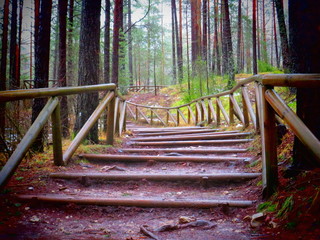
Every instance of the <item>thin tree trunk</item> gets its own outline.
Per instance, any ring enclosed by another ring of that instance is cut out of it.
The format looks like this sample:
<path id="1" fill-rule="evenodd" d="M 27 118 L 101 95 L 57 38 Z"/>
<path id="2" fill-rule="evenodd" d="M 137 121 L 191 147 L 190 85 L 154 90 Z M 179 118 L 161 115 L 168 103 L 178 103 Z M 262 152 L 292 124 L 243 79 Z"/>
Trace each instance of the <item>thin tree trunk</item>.
<path id="1" fill-rule="evenodd" d="M 176 43 L 177 55 L 178 75 L 179 84 L 181 84 L 183 79 L 183 68 L 182 51 L 182 44 L 180 41 L 180 35 L 178 29 L 177 13 L 176 4 L 175 0 L 172 0 L 172 6 L 174 17 L 174 22 L 175 28 L 174 26 L 175 34 Z"/>
<path id="2" fill-rule="evenodd" d="M 252 26 L 252 39 L 253 47 L 252 45 L 253 51 L 253 58 L 252 56 L 253 62 L 253 74 L 257 74 L 258 73 L 257 64 L 257 50 L 256 31 L 256 12 L 257 4 L 256 6 L 257 0 L 253 0 L 252 3 L 253 3 L 252 8 L 253 15 Z"/>
<path id="3" fill-rule="evenodd" d="M 123 14 L 123 0 L 115 0 L 114 13 L 114 18 L 113 37 L 113 46 L 112 65 L 112 82 L 116 84 L 118 84 L 119 76 L 119 60 L 120 34 L 121 30 L 122 32 L 121 25 Z"/>
<path id="4" fill-rule="evenodd" d="M 23 0 L 20 0 L 19 3 L 19 21 L 18 38 L 18 43 L 16 49 L 16 75 L 17 81 L 19 85 L 19 89 L 20 88 L 21 70 L 21 49 L 22 33 L 22 29 L 23 11 Z"/>
<path id="5" fill-rule="evenodd" d="M 207 40 L 208 36 L 207 27 L 207 16 L 208 12 L 207 7 L 207 0 L 202 0 L 202 15 L 203 19 L 202 24 L 202 60 L 206 62 L 207 60 Z"/>
<path id="6" fill-rule="evenodd" d="M 261 33 L 260 29 L 259 14 L 259 0 L 256 0 L 256 33 L 257 31 L 256 37 L 257 41 L 256 45 L 257 51 L 257 59 L 259 60 L 261 59 L 260 42 L 260 31 Z"/>
<path id="7" fill-rule="evenodd" d="M 221 67 L 220 56 L 219 45 L 218 28 L 218 5 L 217 1 L 219 0 L 214 0 L 214 32 L 215 30 L 214 37 L 214 43 L 215 59 L 216 65 L 215 70 L 216 68 L 216 73 L 217 75 L 221 75 Z"/>
<path id="8" fill-rule="evenodd" d="M 50 45 L 50 36 L 52 0 L 47 0 L 45 1 L 41 1 L 40 11 L 39 15 L 39 19 L 35 18 L 35 26 L 38 31 L 35 35 L 36 36 L 35 45 L 35 71 L 34 88 L 43 88 L 48 87 L 49 67 Z M 45 106 L 46 100 L 42 98 L 37 98 L 33 100 L 32 115 L 32 122 L 34 121 L 44 106 Z M 44 131 L 42 130 L 35 141 L 33 146 L 33 150 L 43 152 L 44 146 Z M 34 16 L 37 17 L 37 15 Z"/>
<path id="9" fill-rule="evenodd" d="M 238 25 L 237 40 L 238 38 L 237 45 L 237 71 L 238 73 L 242 71 L 241 62 L 241 44 L 242 24 L 242 10 L 241 12 L 242 4 L 242 0 L 239 0 L 238 5 Z"/>
<path id="10" fill-rule="evenodd" d="M 110 83 L 110 19 L 111 21 L 110 12 L 111 5 L 110 0 L 105 0 L 105 23 L 104 42 L 104 82 L 106 83 Z M 131 35 L 131 30 L 129 30 L 129 31 Z"/>
<path id="11" fill-rule="evenodd" d="M 133 65 L 132 48 L 132 34 L 131 29 L 132 21 L 131 16 L 132 12 L 131 7 L 131 0 L 128 0 L 128 34 L 128 48 L 129 72 L 129 79 L 130 85 L 133 85 Z"/>
<path id="12" fill-rule="evenodd" d="M 186 44 L 187 50 L 186 48 L 187 52 L 187 74 L 188 88 L 188 92 L 189 96 L 191 94 L 191 90 L 190 75 L 190 67 L 189 50 L 189 37 L 188 20 L 188 5 L 186 5 L 185 10 L 186 26 Z"/>
<path id="13" fill-rule="evenodd" d="M 10 43 L 10 56 L 9 75 L 9 79 L 10 89 L 19 89 L 20 85 L 17 78 L 17 57 L 16 55 L 17 45 L 17 4 L 18 0 L 13 0 L 12 2 L 12 6 L 11 13 L 12 11 L 11 18 L 11 24 Z"/>
<path id="14" fill-rule="evenodd" d="M 276 5 L 277 14 L 279 30 L 281 42 L 281 48 L 283 60 L 283 67 L 285 71 L 290 69 L 290 57 L 289 46 L 288 42 L 287 31 L 285 21 L 283 5 L 283 0 L 274 0 Z"/>
<path id="15" fill-rule="evenodd" d="M 275 51 L 276 61 L 276 65 L 278 69 L 280 66 L 279 55 L 278 51 L 277 34 L 276 20 L 275 17 L 276 15 L 275 10 L 274 1 L 272 1 L 273 15 L 273 21 L 274 37 Z"/>
<path id="16" fill-rule="evenodd" d="M 262 57 L 263 55 L 263 61 L 267 63 L 268 62 L 267 49 L 266 32 L 266 28 L 265 11 L 265 0 L 262 0 L 262 31 L 263 35 L 262 37 L 263 41 L 262 42 L 263 52 Z"/>
<path id="17" fill-rule="evenodd" d="M 229 76 L 228 83 L 227 87 L 231 89 L 235 82 L 234 62 L 233 57 L 232 39 L 230 22 L 229 7 L 228 0 L 223 0 L 224 2 L 224 22 L 223 20 L 224 25 L 223 30 L 224 28 L 225 42 L 226 48 L 226 52 L 227 62 L 226 60 L 227 66 L 227 71 Z"/>
<path id="18" fill-rule="evenodd" d="M 67 45 L 66 47 L 67 39 L 67 14 L 68 0 L 59 0 L 58 5 L 59 30 L 59 52 L 58 75 L 58 86 L 61 87 L 66 87 L 67 85 L 66 70 L 66 55 Z M 67 96 L 63 96 L 61 99 L 61 117 L 62 131 L 63 137 L 67 137 L 69 136 L 69 132 L 68 109 L 68 105 Z"/>
<path id="19" fill-rule="evenodd" d="M 68 34 L 67 39 L 68 37 L 67 55 L 68 53 L 67 62 L 67 75 L 68 83 L 71 85 L 75 85 L 75 76 L 74 71 L 73 56 L 74 52 L 73 43 L 74 32 L 73 34 L 74 22 L 74 0 L 70 0 L 69 2 L 68 21 Z"/>
<path id="20" fill-rule="evenodd" d="M 177 81 L 176 74 L 177 71 L 176 66 L 176 46 L 175 29 L 175 25 L 174 14 L 174 10 L 172 6 L 171 11 L 171 16 L 172 24 L 171 22 L 172 28 L 172 58 L 173 64 L 172 64 L 173 82 L 171 83 L 176 84 L 176 79 Z M 171 4 L 173 2 L 174 0 L 171 0 Z"/>
<path id="21" fill-rule="evenodd" d="M 191 0 L 191 30 L 192 28 L 191 34 L 191 38 L 192 60 L 191 58 L 192 64 L 192 70 L 193 76 L 196 76 L 200 70 L 198 69 L 197 65 L 197 61 L 201 59 L 201 29 L 200 10 L 201 6 L 199 0 Z"/>
<path id="22" fill-rule="evenodd" d="M 3 9 L 4 9 L 3 15 L 2 36 L 1 60 L 0 67 L 0 91 L 5 91 L 6 89 L 6 85 L 7 79 L 6 80 L 7 73 L 6 75 L 7 69 L 7 61 L 8 41 L 8 35 L 9 15 L 9 0 L 5 0 Z M 5 136 L 5 103 L 1 102 L 0 105 L 0 136 Z"/>

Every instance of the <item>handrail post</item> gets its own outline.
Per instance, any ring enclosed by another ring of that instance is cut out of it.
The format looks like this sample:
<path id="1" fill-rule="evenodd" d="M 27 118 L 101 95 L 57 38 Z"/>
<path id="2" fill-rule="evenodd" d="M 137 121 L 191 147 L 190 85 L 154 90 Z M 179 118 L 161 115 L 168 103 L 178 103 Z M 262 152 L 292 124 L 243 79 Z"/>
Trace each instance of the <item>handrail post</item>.
<path id="1" fill-rule="evenodd" d="M 176 114 L 177 118 L 177 126 L 179 126 L 180 122 L 180 118 L 179 113 L 178 109 L 179 111 L 178 107 L 176 112 L 177 116 Z"/>
<path id="2" fill-rule="evenodd" d="M 234 107 L 233 103 L 231 99 L 231 96 L 233 96 L 233 94 L 232 92 L 229 96 L 229 111 L 230 125 L 234 124 Z"/>
<path id="3" fill-rule="evenodd" d="M 115 95 L 115 100 L 114 115 L 114 134 L 118 136 L 119 136 L 119 114 L 120 102 L 119 98 Z"/>
<path id="4" fill-rule="evenodd" d="M 191 118 L 190 107 L 189 109 L 190 105 L 187 106 L 189 106 L 188 109 L 188 124 L 192 123 L 191 122 Z"/>
<path id="5" fill-rule="evenodd" d="M 242 99 L 243 111 L 244 127 L 247 128 L 249 125 L 249 118 L 248 107 L 245 100 L 243 92 L 244 91 L 244 87 L 242 85 L 241 90 L 241 95 Z"/>
<path id="6" fill-rule="evenodd" d="M 52 123 L 52 129 L 53 143 L 53 147 L 54 163 L 56 166 L 60 166 L 64 165 L 63 159 L 62 144 L 62 140 L 61 135 L 62 137 L 61 124 L 60 106 L 60 102 L 59 102 L 51 115 Z"/>
<path id="7" fill-rule="evenodd" d="M 138 121 L 138 107 L 137 105 L 135 109 L 136 115 L 136 119 L 134 120 Z"/>
<path id="8" fill-rule="evenodd" d="M 150 119 L 151 117 L 150 121 L 150 125 L 153 125 L 153 113 L 151 107 L 150 109 Z"/>
<path id="9" fill-rule="evenodd" d="M 166 115 L 166 124 L 169 125 L 169 110 L 167 108 Z"/>
<path id="10" fill-rule="evenodd" d="M 195 125 L 199 124 L 198 123 L 199 115 L 197 107 L 197 106 L 196 102 L 194 105 L 195 109 Z"/>
<path id="11" fill-rule="evenodd" d="M 254 83 L 255 87 L 255 98 L 256 102 L 255 105 L 256 121 L 256 131 L 258 135 L 260 133 L 261 125 L 260 127 L 261 119 L 261 113 L 260 115 L 261 107 L 261 88 L 258 82 L 256 82 Z"/>
<path id="12" fill-rule="evenodd" d="M 216 126 L 219 127 L 220 125 L 221 118 L 220 113 L 220 108 L 218 102 L 218 96 L 216 99 L 216 109 L 217 107 L 216 114 L 217 118 L 216 122 Z"/>
<path id="13" fill-rule="evenodd" d="M 267 102 L 265 97 L 265 93 L 268 88 L 265 85 L 262 89 L 262 94 L 261 99 L 263 110 L 262 109 L 263 120 L 263 124 L 261 124 L 262 149 L 263 169 L 263 197 L 268 198 L 276 191 L 278 183 L 278 171 L 276 137 L 275 113 L 271 105 Z"/>
<path id="14" fill-rule="evenodd" d="M 107 125 L 107 137 L 106 141 L 107 145 L 113 145 L 114 139 L 114 124 L 115 102 L 115 97 L 116 99 L 115 93 L 114 95 L 110 101 L 109 104 L 108 108 Z"/>
<path id="15" fill-rule="evenodd" d="M 208 98 L 208 102 L 207 106 L 208 112 L 208 123 L 209 125 L 212 121 L 212 117 L 211 116 L 212 114 L 211 109 L 209 104 L 209 100 L 210 102 L 211 100 L 212 99 Z"/>

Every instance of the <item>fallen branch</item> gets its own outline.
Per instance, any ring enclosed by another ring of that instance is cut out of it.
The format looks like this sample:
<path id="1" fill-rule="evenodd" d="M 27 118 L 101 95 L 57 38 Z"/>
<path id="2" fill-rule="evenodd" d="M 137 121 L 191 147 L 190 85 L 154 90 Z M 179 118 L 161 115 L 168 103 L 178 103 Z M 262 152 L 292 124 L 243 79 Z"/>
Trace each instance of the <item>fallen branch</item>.
<path id="1" fill-rule="evenodd" d="M 140 232 L 147 236 L 152 238 L 156 240 L 160 240 L 157 236 L 148 230 L 146 229 L 147 225 L 144 225 L 140 227 Z"/>

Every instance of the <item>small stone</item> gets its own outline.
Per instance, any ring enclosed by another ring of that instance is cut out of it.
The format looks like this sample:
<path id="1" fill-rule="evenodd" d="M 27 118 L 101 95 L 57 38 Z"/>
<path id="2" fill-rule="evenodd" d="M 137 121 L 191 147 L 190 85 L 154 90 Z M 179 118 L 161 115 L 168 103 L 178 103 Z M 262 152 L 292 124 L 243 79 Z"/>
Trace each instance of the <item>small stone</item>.
<path id="1" fill-rule="evenodd" d="M 262 225 L 263 223 L 263 221 L 265 217 L 264 213 L 257 213 L 253 215 L 252 214 L 251 225 L 251 226 L 255 228 L 256 227 L 258 227 Z"/>
<path id="2" fill-rule="evenodd" d="M 35 189 L 32 187 L 28 187 L 28 191 L 29 190 L 33 191 Z"/>
<path id="3" fill-rule="evenodd" d="M 196 219 L 195 217 L 181 216 L 179 218 L 179 222 L 180 224 L 189 223 L 197 220 Z"/>
<path id="4" fill-rule="evenodd" d="M 30 210 L 30 207 L 25 207 L 25 210 Z"/>
<path id="5" fill-rule="evenodd" d="M 30 219 L 30 222 L 39 222 L 40 220 L 40 218 L 34 215 L 34 217 L 33 215 Z"/>

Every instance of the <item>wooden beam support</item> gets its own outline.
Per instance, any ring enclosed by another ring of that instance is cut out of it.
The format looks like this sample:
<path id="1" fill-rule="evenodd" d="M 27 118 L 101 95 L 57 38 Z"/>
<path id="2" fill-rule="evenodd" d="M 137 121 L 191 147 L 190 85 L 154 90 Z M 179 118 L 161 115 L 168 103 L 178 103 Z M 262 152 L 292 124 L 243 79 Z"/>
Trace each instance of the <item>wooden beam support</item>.
<path id="1" fill-rule="evenodd" d="M 60 166 L 64 165 L 63 159 L 62 144 L 62 137 L 61 124 L 60 107 L 60 103 L 58 103 L 56 107 L 51 116 L 52 122 L 52 129 L 53 147 L 54 163 L 56 166 Z"/>

